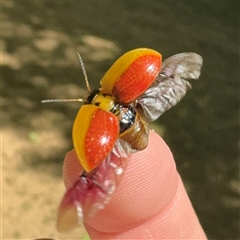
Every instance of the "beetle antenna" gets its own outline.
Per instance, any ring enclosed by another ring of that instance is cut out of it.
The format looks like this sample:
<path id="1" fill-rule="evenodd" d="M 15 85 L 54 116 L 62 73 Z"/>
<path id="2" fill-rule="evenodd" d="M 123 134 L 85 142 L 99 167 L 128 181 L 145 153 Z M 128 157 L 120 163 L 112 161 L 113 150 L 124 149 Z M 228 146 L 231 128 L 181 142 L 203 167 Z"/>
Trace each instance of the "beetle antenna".
<path id="1" fill-rule="evenodd" d="M 84 100 L 80 98 L 76 99 L 50 99 L 42 100 L 41 103 L 47 103 L 64 102 L 83 102 Z M 87 75 L 85 67 L 82 59 L 80 53 L 77 52 L 81 66 L 83 73 L 87 89 L 90 94 L 91 90 Z"/>
<path id="2" fill-rule="evenodd" d="M 42 100 L 41 103 L 45 103 L 60 102 L 83 102 L 83 99 L 79 98 L 80 99 L 50 99 Z"/>
<path id="3" fill-rule="evenodd" d="M 87 75 L 85 67 L 81 56 L 80 53 L 77 52 L 81 66 L 83 73 L 86 85 L 88 92 L 91 92 L 91 90 Z"/>

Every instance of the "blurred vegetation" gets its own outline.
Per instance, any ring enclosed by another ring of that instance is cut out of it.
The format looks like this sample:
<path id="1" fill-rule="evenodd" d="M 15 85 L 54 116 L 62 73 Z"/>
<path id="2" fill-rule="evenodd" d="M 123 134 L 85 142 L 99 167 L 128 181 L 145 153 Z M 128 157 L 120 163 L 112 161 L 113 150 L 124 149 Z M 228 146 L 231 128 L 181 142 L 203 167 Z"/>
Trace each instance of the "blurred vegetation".
<path id="1" fill-rule="evenodd" d="M 41 99 L 58 98 L 72 98 L 84 96 L 86 90 L 76 51 L 80 52 L 84 60 L 92 88 L 97 88 L 101 77 L 116 58 L 128 50 L 139 47 L 153 48 L 161 52 L 164 58 L 179 52 L 193 51 L 198 53 L 205 59 L 200 80 L 193 83 L 193 90 L 189 92 L 179 105 L 167 112 L 156 122 L 163 131 L 163 137 L 173 151 L 178 169 L 183 179 L 194 207 L 209 239 L 240 239 L 239 224 L 239 130 L 239 1 L 123 1 L 61 1 L 57 2 L 49 1 L 3 1 L 2 32 L 2 93 L 3 97 L 2 118 L 3 128 L 10 128 L 20 132 L 23 138 L 29 137 L 31 141 L 38 141 L 43 131 L 50 133 L 57 130 L 63 140 L 61 150 L 53 151 L 46 156 L 44 148 L 40 153 L 36 151 L 23 153 L 27 164 L 36 172 L 40 166 L 48 170 L 53 162 L 55 167 L 49 174 L 55 174 L 58 178 L 61 173 L 61 161 L 66 151 L 72 147 L 71 138 L 71 126 L 79 107 L 79 103 L 40 104 Z M 45 144 L 60 141 L 58 137 L 47 139 Z"/>

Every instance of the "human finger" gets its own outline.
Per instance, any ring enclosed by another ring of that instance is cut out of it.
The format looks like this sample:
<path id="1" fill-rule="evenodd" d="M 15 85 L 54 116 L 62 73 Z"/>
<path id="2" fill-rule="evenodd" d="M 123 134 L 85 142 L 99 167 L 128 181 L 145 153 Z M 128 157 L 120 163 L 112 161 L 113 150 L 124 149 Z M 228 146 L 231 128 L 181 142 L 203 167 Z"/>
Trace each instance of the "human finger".
<path id="1" fill-rule="evenodd" d="M 121 238 L 130 239 L 146 239 L 153 238 L 157 239 L 168 238 L 203 239 L 205 236 L 197 217 L 189 200 L 181 180 L 177 172 L 171 152 L 166 144 L 153 130 L 150 134 L 148 147 L 144 150 L 130 156 L 130 162 L 126 172 L 116 192 L 113 196 L 109 204 L 93 218 L 87 219 L 84 223 L 91 237 L 95 239 L 117 239 Z M 81 168 L 74 152 L 67 155 L 64 165 L 64 179 L 67 186 L 77 177 L 77 173 Z"/>

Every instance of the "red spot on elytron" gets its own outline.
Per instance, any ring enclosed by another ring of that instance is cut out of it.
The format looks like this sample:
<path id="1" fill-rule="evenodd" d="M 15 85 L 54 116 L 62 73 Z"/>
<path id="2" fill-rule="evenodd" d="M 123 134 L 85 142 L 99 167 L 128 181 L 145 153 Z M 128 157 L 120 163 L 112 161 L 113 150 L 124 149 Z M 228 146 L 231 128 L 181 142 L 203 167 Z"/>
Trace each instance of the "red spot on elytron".
<path id="1" fill-rule="evenodd" d="M 119 135 L 119 123 L 117 117 L 113 114 L 109 112 L 105 111 L 101 109 L 97 109 L 94 113 L 91 121 L 89 127 L 85 140 L 85 154 L 87 162 L 89 166 L 89 172 L 96 167 L 105 159 L 112 149 Z"/>
<path id="2" fill-rule="evenodd" d="M 136 59 L 126 70 L 115 82 L 113 87 L 112 94 L 116 97 L 117 101 L 123 103 L 127 103 L 131 102 L 136 99 L 147 90 L 152 83 L 155 79 L 160 70 L 161 64 L 161 56 L 151 55 L 145 55 Z"/>

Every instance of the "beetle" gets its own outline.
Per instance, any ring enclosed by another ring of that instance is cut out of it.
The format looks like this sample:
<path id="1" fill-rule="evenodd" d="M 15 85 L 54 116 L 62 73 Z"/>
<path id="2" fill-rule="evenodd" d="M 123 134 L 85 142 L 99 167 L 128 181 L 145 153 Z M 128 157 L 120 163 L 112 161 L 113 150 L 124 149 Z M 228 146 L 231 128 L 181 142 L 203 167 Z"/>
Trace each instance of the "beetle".
<path id="1" fill-rule="evenodd" d="M 168 58 L 162 62 L 162 57 L 160 53 L 152 49 L 146 48 L 139 48 L 130 51 L 121 56 L 109 69 L 105 74 L 100 81 L 101 88 L 91 91 L 81 57 L 79 56 L 89 93 L 85 99 L 75 100 L 84 102 L 74 121 L 72 134 L 73 138 L 73 144 L 78 158 L 84 170 L 71 188 L 67 190 L 59 207 L 57 225 L 58 231 L 65 231 L 80 223 L 84 215 L 92 216 L 106 205 L 109 201 L 124 173 L 127 166 L 129 153 L 136 151 L 142 150 L 147 147 L 149 130 L 147 123 L 155 120 L 167 110 L 177 104 L 185 95 L 187 90 L 191 89 L 191 84 L 188 80 L 199 78 L 201 66 L 203 61 L 201 56 L 193 52 L 176 54 Z M 51 102 L 56 100 L 46 100 L 42 102 Z"/>

